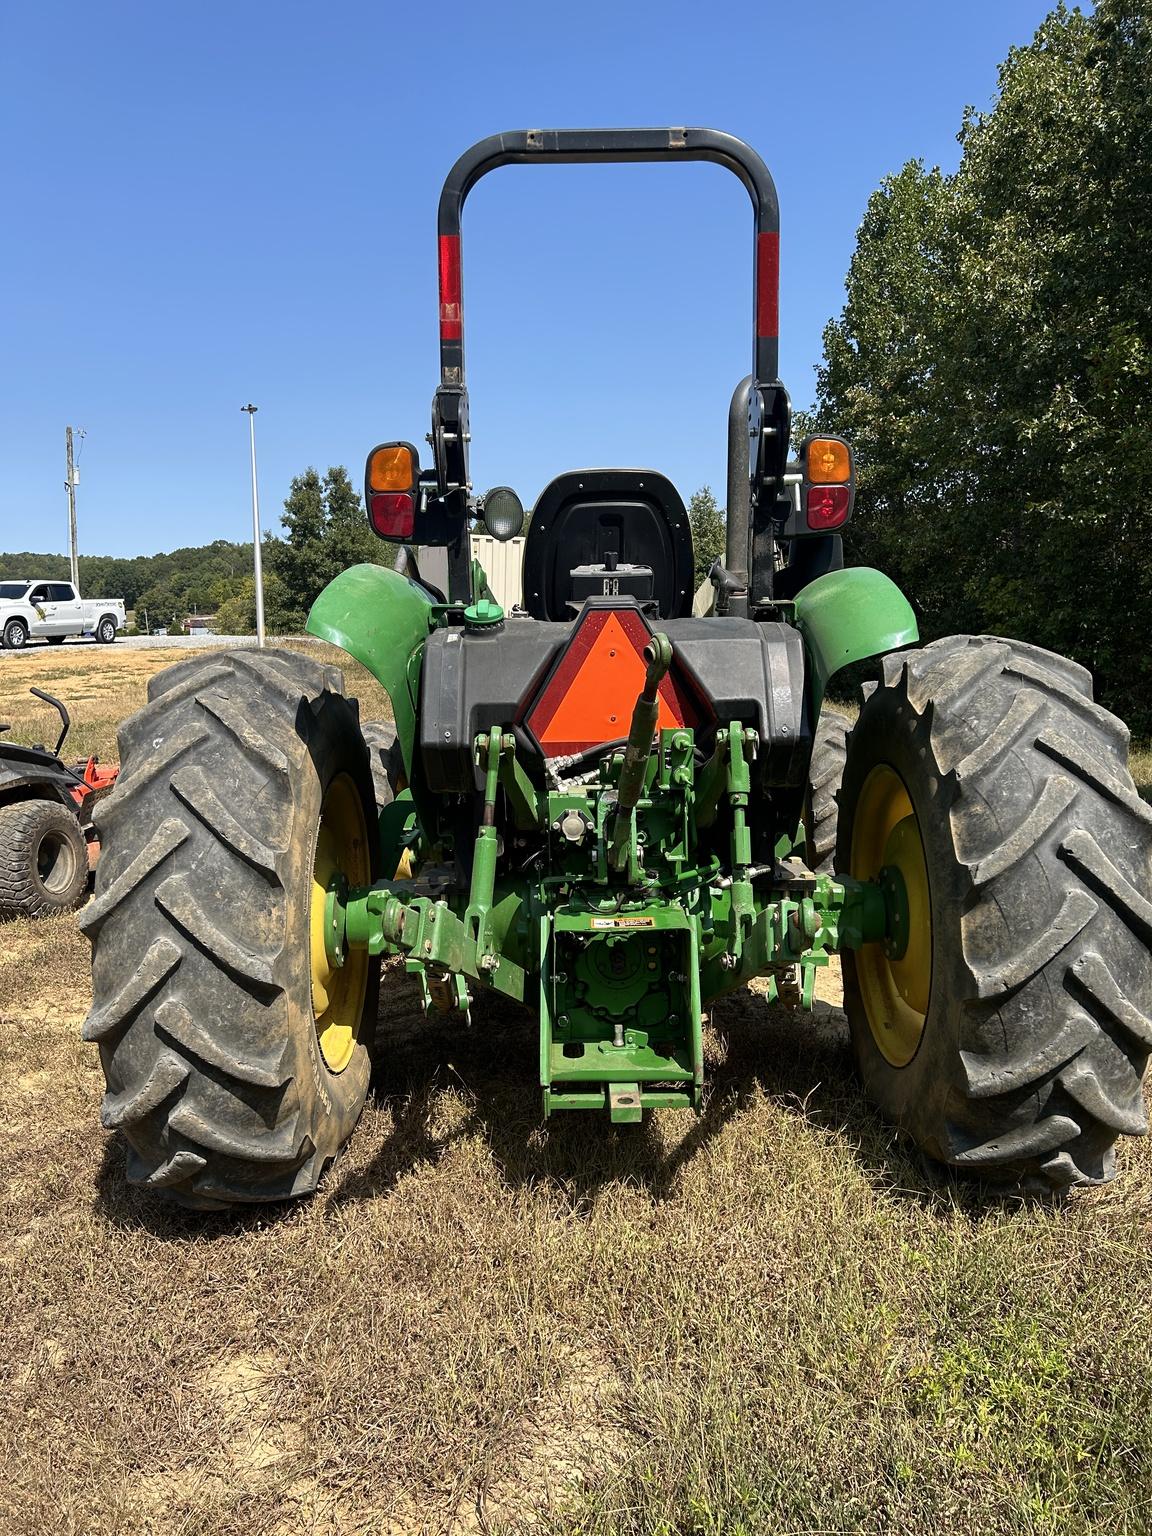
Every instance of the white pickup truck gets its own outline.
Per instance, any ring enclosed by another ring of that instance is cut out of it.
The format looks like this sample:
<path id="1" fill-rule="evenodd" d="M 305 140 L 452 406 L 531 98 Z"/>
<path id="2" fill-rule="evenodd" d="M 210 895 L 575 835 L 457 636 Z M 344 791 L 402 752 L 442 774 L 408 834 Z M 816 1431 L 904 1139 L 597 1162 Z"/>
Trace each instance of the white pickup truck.
<path id="1" fill-rule="evenodd" d="M 43 638 L 54 644 L 61 643 L 68 636 L 91 636 L 101 643 L 111 643 L 125 623 L 124 602 L 117 599 L 81 599 L 72 583 L 63 581 L 2 580 L 0 584 L 0 642 L 5 649 L 20 649 L 32 638 Z"/>

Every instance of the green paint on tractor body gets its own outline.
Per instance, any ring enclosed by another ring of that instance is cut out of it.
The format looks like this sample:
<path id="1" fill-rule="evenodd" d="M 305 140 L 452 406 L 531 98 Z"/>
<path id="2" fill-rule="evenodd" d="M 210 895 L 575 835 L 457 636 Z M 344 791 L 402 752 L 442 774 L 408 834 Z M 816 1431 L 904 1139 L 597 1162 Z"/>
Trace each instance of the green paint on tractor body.
<path id="1" fill-rule="evenodd" d="M 411 778 L 413 768 L 420 661 L 423 645 L 434 622 L 433 600 L 415 584 L 395 571 L 374 564 L 360 564 L 347 569 L 326 586 L 311 608 L 306 625 L 307 632 L 340 647 L 367 667 L 389 696 L 406 770 Z"/>
<path id="2" fill-rule="evenodd" d="M 812 703 L 819 710 L 832 675 L 849 665 L 918 643 L 919 635 L 916 618 L 906 597 L 889 577 L 870 567 L 856 567 L 827 573 L 800 590 L 794 602 L 794 622 L 803 635 L 810 664 Z"/>

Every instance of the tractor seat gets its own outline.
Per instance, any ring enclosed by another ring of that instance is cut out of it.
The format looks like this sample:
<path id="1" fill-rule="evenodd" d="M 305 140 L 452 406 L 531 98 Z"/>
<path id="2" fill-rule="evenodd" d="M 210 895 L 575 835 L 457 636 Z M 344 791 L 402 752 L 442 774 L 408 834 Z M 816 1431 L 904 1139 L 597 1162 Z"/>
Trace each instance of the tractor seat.
<path id="1" fill-rule="evenodd" d="M 533 618 L 548 621 L 572 620 L 588 597 L 633 597 L 663 621 L 689 615 L 693 596 L 693 549 L 687 513 L 678 491 L 663 475 L 647 470 L 593 469 L 566 473 L 549 483 L 536 502 L 526 537 L 523 568 L 524 606 Z"/>

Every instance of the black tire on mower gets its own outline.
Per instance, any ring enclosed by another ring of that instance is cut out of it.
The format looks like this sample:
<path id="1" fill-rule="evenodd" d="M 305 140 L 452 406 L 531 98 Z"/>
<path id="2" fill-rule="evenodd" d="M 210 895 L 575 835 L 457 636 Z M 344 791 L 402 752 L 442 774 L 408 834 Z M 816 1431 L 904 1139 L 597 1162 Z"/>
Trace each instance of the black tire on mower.
<path id="1" fill-rule="evenodd" d="M 904 781 L 923 839 L 933 928 L 930 985 L 924 1027 L 915 1055 L 901 1068 L 886 1060 L 867 1020 L 855 956 L 843 955 L 845 998 L 859 1070 L 870 1098 L 932 1157 L 979 1175 L 1049 1191 L 1106 1181 L 1114 1171 L 1113 1144 L 1120 1133 L 1142 1134 L 1148 1129 L 1140 1083 L 1152 1043 L 1152 810 L 1137 795 L 1127 767 L 1128 728 L 1094 702 L 1086 670 L 1039 648 L 989 637 L 953 637 L 884 660 L 883 679 L 866 698 L 850 740 L 841 798 L 837 868 L 850 872 L 855 812 L 865 779 L 874 766 L 888 763 Z"/>
<path id="2" fill-rule="evenodd" d="M 837 842 L 838 798 L 847 752 L 847 742 L 854 722 L 846 713 L 826 704 L 822 707 L 813 746 L 809 772 L 809 790 L 805 811 L 806 864 L 816 874 L 833 874 Z"/>
<path id="3" fill-rule="evenodd" d="M 52 635 L 47 637 L 49 645 L 58 645 L 63 644 L 66 636 L 60 635 Z"/>
<path id="4" fill-rule="evenodd" d="M 44 916 L 71 910 L 79 903 L 86 891 L 89 871 L 85 837 L 74 812 L 56 800 L 36 799 L 20 801 L 0 808 L 0 919 Z"/>
<path id="5" fill-rule="evenodd" d="M 120 727 L 120 780 L 94 815 L 102 846 L 95 900 L 80 920 L 93 945 L 93 1005 L 83 1036 L 99 1043 L 107 1084 L 101 1121 L 123 1131 L 129 1145 L 128 1178 L 181 1203 L 202 1208 L 281 1199 L 310 1193 L 355 1126 L 368 1089 L 370 1044 L 376 1018 L 378 966 L 373 962 L 350 1060 L 338 1073 L 330 1070 L 319 1048 L 312 1003 L 310 917 L 313 864 L 324 792 L 341 773 L 351 777 L 366 826 L 371 876 L 378 874 L 370 771 L 355 702 L 344 697 L 341 671 L 289 652 L 245 650 L 204 655 L 176 665 L 151 681 L 148 704 Z"/>

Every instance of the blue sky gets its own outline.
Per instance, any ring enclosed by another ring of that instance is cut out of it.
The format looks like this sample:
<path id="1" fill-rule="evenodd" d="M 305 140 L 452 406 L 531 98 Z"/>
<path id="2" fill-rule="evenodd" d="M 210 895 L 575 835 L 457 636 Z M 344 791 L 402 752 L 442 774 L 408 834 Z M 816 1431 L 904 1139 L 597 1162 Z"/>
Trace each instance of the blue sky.
<path id="1" fill-rule="evenodd" d="M 693 124 L 720 127 L 752 142 L 774 170 L 782 206 L 781 369 L 796 404 L 810 402 L 823 325 L 839 308 L 856 228 L 871 190 L 910 156 L 953 168 L 963 106 L 988 104 L 1007 49 L 1030 38 L 1049 6 L 1029 0 L 917 0 L 721 8 L 671 3 L 443 7 L 362 3 L 38 4 L 23 0 L 0 23 L 0 131 L 5 148 L 0 288 L 0 549 L 65 550 L 64 425 L 86 428 L 78 501 L 81 552 L 132 555 L 249 532 L 247 423 L 240 405 L 256 401 L 263 524 L 274 527 L 292 475 L 309 464 L 346 463 L 358 483 L 367 448 L 391 436 L 423 441 L 437 375 L 435 208 L 444 172 L 473 139 L 510 127 Z M 529 504 L 553 473 L 587 464 L 643 464 L 666 472 L 686 496 L 703 481 L 723 489 L 726 401 L 749 364 L 751 326 L 751 218 L 744 188 L 719 166 L 501 169 L 474 190 L 464 217 L 465 324 L 477 487 L 510 482 Z"/>

